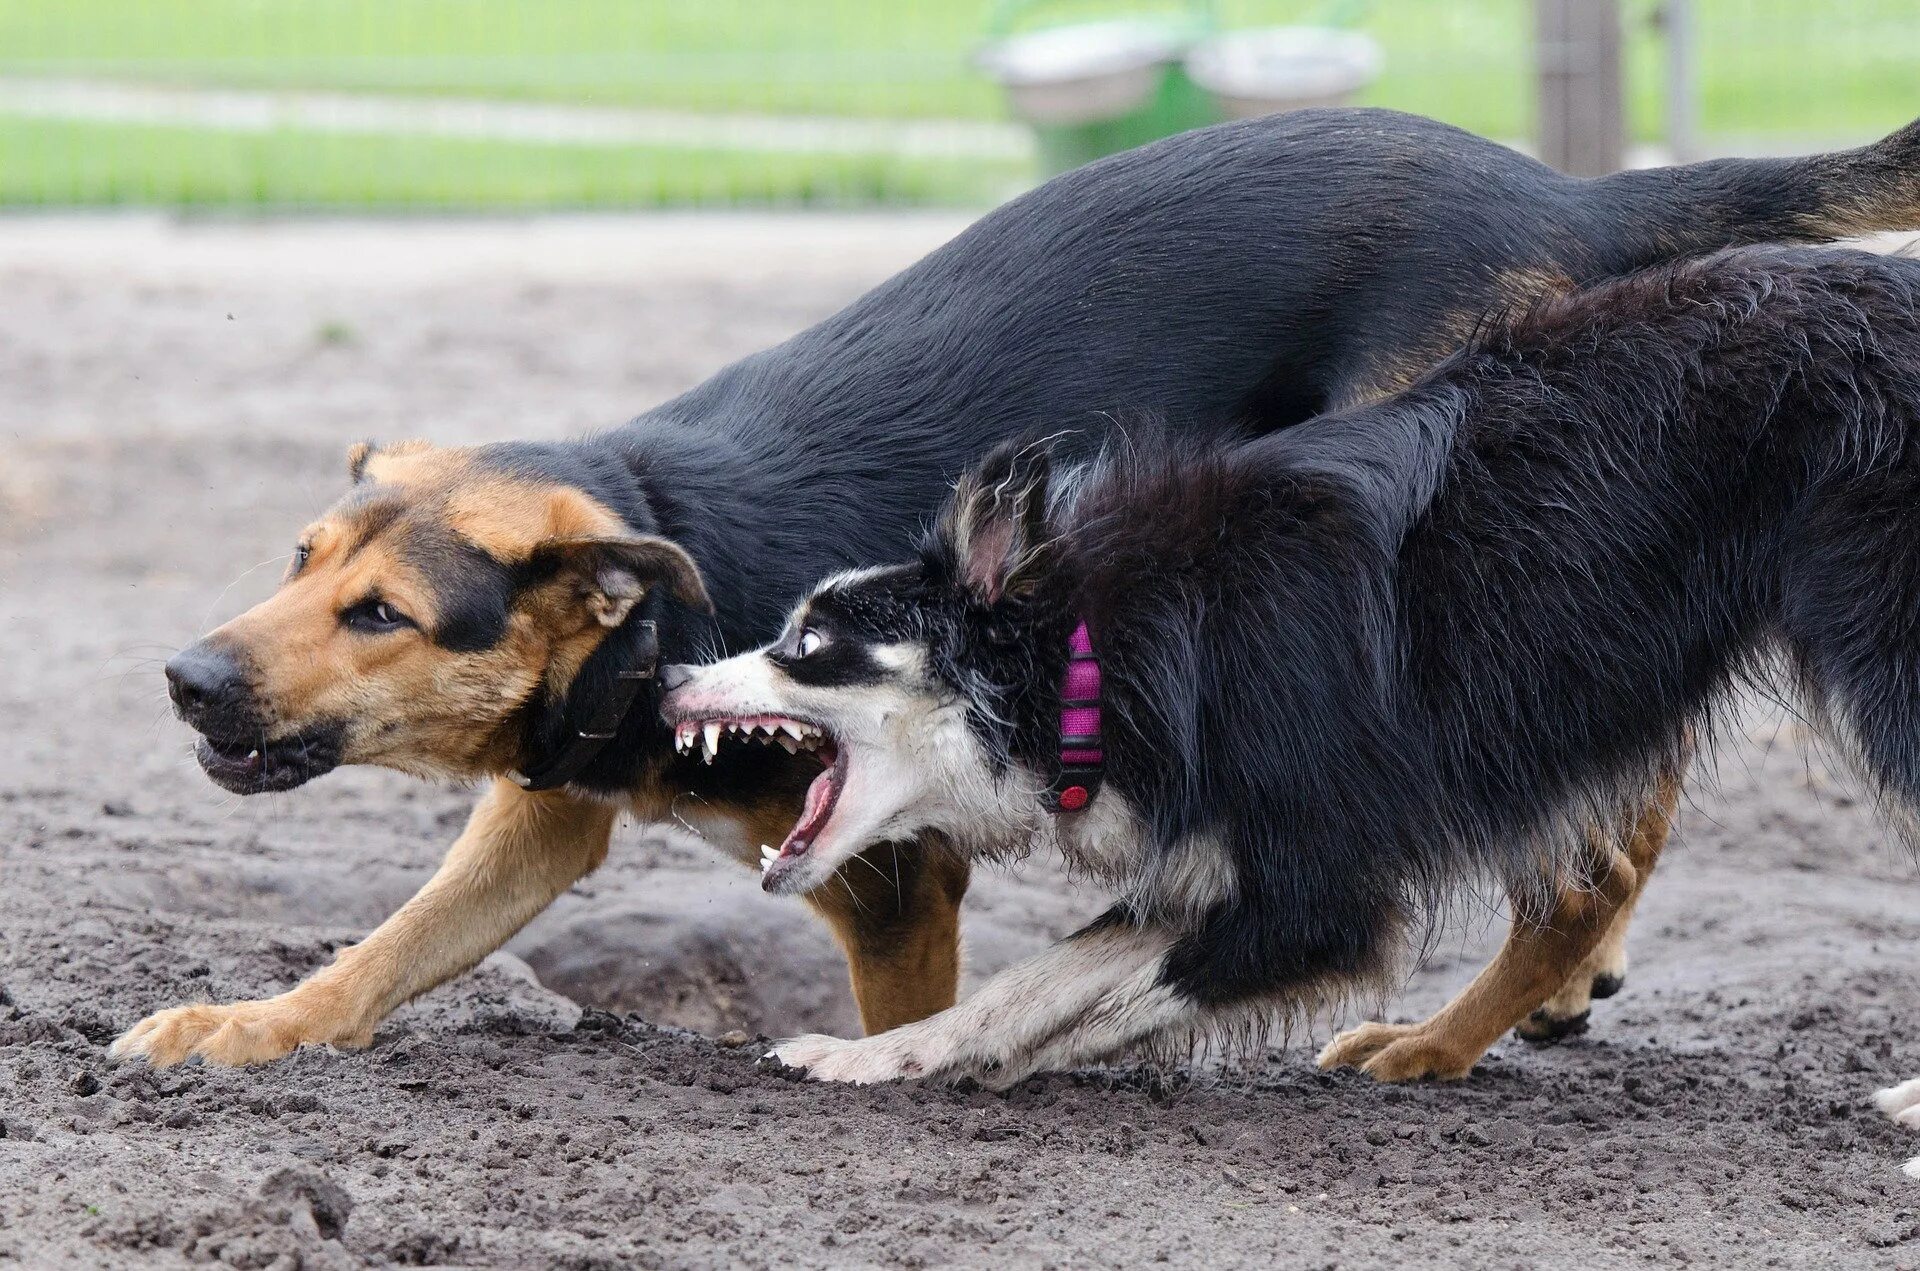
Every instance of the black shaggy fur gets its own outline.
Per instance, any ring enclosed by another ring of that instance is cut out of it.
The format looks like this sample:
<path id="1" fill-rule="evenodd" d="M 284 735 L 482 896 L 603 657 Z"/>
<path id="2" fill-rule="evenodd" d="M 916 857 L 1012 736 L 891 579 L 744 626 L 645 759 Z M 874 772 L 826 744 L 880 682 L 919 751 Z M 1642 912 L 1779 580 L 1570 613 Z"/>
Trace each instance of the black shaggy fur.
<path id="1" fill-rule="evenodd" d="M 1798 160 L 1729 160 L 1578 181 L 1476 136 L 1425 119 L 1379 110 L 1311 110 L 1195 131 L 1067 173 L 987 216 L 955 240 L 812 329 L 739 363 L 620 429 L 569 444 L 497 446 L 494 462 L 580 485 L 622 513 L 637 531 L 671 535 L 697 559 L 717 608 L 717 627 L 689 611 L 662 633 L 669 658 L 754 646 L 772 635 L 791 602 L 828 571 L 889 558 L 911 540 L 957 473 L 997 443 L 1042 429 L 1089 426 L 1110 410 L 1147 411 L 1201 439 L 1278 428 L 1406 382 L 1464 336 L 1478 316 L 1560 284 L 1582 283 L 1734 244 L 1920 225 L 1920 123 L 1862 150 Z M 631 786 L 637 765 L 666 746 L 643 710 L 580 784 L 605 791 Z M 530 714 L 528 767 L 534 766 L 589 703 L 540 701 Z M 599 691 L 605 676 L 588 675 L 576 697 Z"/>
<path id="2" fill-rule="evenodd" d="M 1088 468 L 1051 478 L 1043 447 L 1005 448 L 966 481 L 919 563 L 836 586 L 810 609 L 874 639 L 920 642 L 936 674 L 969 702 L 971 726 L 999 759 L 1047 775 L 1057 758 L 1058 689 L 1072 623 L 1088 622 L 1105 674 L 1107 789 L 1139 812 L 1155 853 L 1197 836 L 1225 847 L 1237 894 L 1184 931 L 1164 963 L 1164 978 L 1203 1008 L 1303 992 L 1377 969 L 1391 939 L 1451 882 L 1490 872 L 1518 885 L 1539 878 L 1577 842 L 1576 828 L 1641 796 L 1743 680 L 1798 686 L 1891 808 L 1920 807 L 1920 262 L 1833 250 L 1745 249 L 1603 285 L 1497 325 L 1403 394 L 1244 444 L 1202 450 L 1139 438 Z"/>

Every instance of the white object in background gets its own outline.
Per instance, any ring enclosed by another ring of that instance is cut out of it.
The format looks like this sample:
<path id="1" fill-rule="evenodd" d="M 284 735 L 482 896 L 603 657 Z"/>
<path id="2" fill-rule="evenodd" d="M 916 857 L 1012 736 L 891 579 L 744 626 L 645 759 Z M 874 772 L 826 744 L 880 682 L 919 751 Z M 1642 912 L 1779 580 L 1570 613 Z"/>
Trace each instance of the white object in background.
<path id="1" fill-rule="evenodd" d="M 1122 117 L 1144 106 L 1158 89 L 1166 65 L 1179 61 L 1192 40 L 1166 23 L 1134 20 L 1117 20 L 1069 26 L 1000 38 L 978 50 L 976 64 L 1004 87 L 1015 116 L 1029 123 L 1043 125 L 1078 125 Z"/>
<path id="2" fill-rule="evenodd" d="M 1193 81 L 1213 95 L 1226 115 L 1242 119 L 1302 107 L 1344 104 L 1379 75 L 1384 61 L 1382 51 L 1373 39 L 1361 33 L 1319 27 L 1278 27 L 1225 33 L 1198 44 L 1187 57 L 1186 68 Z"/>

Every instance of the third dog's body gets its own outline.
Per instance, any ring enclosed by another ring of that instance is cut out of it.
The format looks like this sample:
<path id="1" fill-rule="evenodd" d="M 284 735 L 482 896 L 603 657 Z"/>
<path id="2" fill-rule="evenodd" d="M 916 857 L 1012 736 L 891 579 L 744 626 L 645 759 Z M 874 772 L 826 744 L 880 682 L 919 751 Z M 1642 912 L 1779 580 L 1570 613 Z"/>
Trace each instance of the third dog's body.
<path id="1" fill-rule="evenodd" d="M 1433 1021 L 1345 1033 L 1323 1057 L 1390 1077 L 1460 1074 L 1584 958 L 1651 869 L 1658 842 L 1582 832 L 1623 819 L 1670 781 L 1689 737 L 1737 684 L 1779 665 L 1893 809 L 1920 802 L 1920 263 L 1844 252 L 1751 250 L 1609 283 L 1495 328 L 1406 393 L 1237 447 L 1185 453 L 1148 442 L 1058 478 L 1038 447 L 1005 450 L 967 481 L 916 564 L 850 575 L 823 585 L 770 650 L 688 672 L 666 709 L 681 725 L 766 716 L 797 719 L 830 739 L 826 789 L 767 873 L 776 891 L 813 887 L 866 838 L 935 829 L 976 855 L 1051 845 L 1122 898 L 1106 917 L 942 1015 L 859 1042 L 802 1037 L 777 1052 L 823 1078 L 972 1075 L 993 1082 L 1241 1025 L 1376 981 L 1451 884 L 1490 875 L 1555 912 Z M 1085 804 L 1061 799 L 1063 685 L 1080 625 L 1099 664 L 1099 788 Z"/>

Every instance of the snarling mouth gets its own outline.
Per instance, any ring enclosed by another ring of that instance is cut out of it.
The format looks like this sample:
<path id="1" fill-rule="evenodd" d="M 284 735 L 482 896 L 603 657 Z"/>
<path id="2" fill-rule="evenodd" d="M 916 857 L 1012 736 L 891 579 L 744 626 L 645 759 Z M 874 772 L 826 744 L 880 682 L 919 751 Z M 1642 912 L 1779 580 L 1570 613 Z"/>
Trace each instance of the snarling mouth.
<path id="1" fill-rule="evenodd" d="M 757 715 L 683 720 L 674 727 L 675 750 L 684 755 L 698 755 L 711 764 L 723 744 L 777 745 L 792 754 L 809 753 L 819 759 L 824 767 L 807 788 L 803 812 L 780 846 L 761 845 L 763 874 L 771 874 L 780 863 L 804 856 L 827 825 L 845 787 L 848 764 L 845 750 L 821 725 L 784 716 Z"/>
<path id="2" fill-rule="evenodd" d="M 226 790 L 242 795 L 291 790 L 333 769 L 339 764 L 340 748 L 338 730 L 322 727 L 273 741 L 221 738 L 203 734 L 196 747 L 196 758 L 209 778 Z"/>

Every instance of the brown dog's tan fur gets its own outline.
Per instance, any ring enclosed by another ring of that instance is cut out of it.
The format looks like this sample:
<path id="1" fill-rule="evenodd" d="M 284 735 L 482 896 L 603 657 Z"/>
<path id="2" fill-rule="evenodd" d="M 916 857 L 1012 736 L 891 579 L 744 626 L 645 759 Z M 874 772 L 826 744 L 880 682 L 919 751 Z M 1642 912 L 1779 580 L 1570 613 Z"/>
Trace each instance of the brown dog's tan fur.
<path id="1" fill-rule="evenodd" d="M 517 710 L 540 685 L 563 691 L 609 628 L 619 625 L 642 592 L 613 587 L 586 565 L 594 545 L 614 541 L 650 557 L 683 598 L 704 603 L 697 568 L 666 540 L 639 541 L 612 511 L 578 490 L 479 469 L 465 451 L 409 442 L 381 449 L 355 446 L 347 459 L 356 490 L 301 534 L 303 553 L 279 591 L 214 634 L 244 650 L 279 731 L 291 733 L 316 718 L 347 720 L 342 762 L 377 764 L 424 776 L 495 779 L 432 880 L 378 929 L 297 987 L 265 1000 L 175 1008 L 150 1016 L 115 1043 L 115 1053 L 169 1065 L 193 1056 L 228 1064 L 264 1063 L 303 1045 L 365 1046 L 381 1020 L 398 1005 L 472 967 L 604 859 L 619 806 L 552 793 L 528 793 L 502 777 L 518 760 Z M 967 885 L 966 866 L 939 853 L 879 851 L 849 864 L 841 882 L 812 901 L 848 957 L 855 996 L 866 1027 L 880 1030 L 940 1011 L 954 1002 L 959 972 L 959 906 Z M 417 632 L 378 641 L 354 637 L 338 620 L 345 608 L 377 593 L 431 630 L 439 598 L 403 550 L 411 533 L 449 531 L 505 563 L 579 546 L 583 563 L 517 595 L 503 638 L 487 649 L 454 656 Z M 702 811 L 742 862 L 758 864 L 752 845 L 779 840 L 798 815 L 798 799 L 765 797 Z M 644 821 L 665 821 L 673 812 L 673 792 L 648 779 L 622 805 Z"/>
<path id="2" fill-rule="evenodd" d="M 369 1043 L 379 1022 L 397 1006 L 477 964 L 604 858 L 617 809 L 550 794 L 529 794 L 508 781 L 497 781 L 481 801 L 435 875 L 413 898 L 362 942 L 340 951 L 330 965 L 278 997 L 223 1005 L 193 1005 L 160 1012 L 139 1024 L 115 1045 L 166 1066 L 195 1055 L 226 1064 L 264 1063 L 309 1043 L 361 1048 Z"/>

